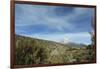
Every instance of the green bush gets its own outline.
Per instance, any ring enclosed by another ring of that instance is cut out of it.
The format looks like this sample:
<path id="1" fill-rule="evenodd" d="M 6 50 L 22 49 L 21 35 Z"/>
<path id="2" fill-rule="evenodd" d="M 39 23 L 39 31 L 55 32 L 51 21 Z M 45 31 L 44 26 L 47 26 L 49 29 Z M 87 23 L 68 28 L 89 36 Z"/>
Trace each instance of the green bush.
<path id="1" fill-rule="evenodd" d="M 35 43 L 37 42 L 33 40 L 24 39 L 20 39 L 22 40 L 16 40 L 16 64 L 21 64 L 19 65 L 23 64 L 21 65 L 26 64 L 38 64 L 47 63 L 47 59 L 49 55 L 48 54 L 49 50 L 48 52 L 48 48 L 47 50 L 44 46 L 39 46 L 41 45 Z"/>

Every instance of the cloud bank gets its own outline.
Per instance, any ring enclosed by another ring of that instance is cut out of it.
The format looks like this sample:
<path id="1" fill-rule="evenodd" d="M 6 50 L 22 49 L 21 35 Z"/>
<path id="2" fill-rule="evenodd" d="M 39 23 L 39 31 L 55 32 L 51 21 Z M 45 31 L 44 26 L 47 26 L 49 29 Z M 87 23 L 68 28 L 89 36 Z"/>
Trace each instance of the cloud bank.
<path id="1" fill-rule="evenodd" d="M 68 39 L 69 39 L 74 42 L 80 43 L 84 42 L 83 43 L 87 44 L 91 43 L 90 36 L 87 36 L 89 35 L 85 33 L 92 31 L 91 23 L 93 15 L 93 10 L 95 9 L 91 8 L 84 8 L 72 7 L 56 6 L 51 6 L 35 5 L 20 4 L 16 4 L 15 7 L 15 30 L 16 34 L 20 34 L 27 35 L 31 37 L 35 36 L 36 38 L 38 37 L 44 39 L 52 40 L 55 41 L 59 41 L 63 39 L 64 37 L 65 39 L 65 34 L 66 34 Z M 83 36 L 80 36 L 81 35 Z M 87 37 L 84 37 L 85 36 Z"/>

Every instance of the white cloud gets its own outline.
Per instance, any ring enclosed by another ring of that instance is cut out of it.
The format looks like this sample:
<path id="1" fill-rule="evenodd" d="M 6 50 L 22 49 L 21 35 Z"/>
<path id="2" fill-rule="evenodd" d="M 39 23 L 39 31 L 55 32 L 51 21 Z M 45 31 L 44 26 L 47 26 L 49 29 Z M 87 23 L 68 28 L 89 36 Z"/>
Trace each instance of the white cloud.
<path id="1" fill-rule="evenodd" d="M 44 25 L 48 27 L 49 29 L 53 29 L 56 30 L 54 29 L 61 31 L 60 33 L 59 31 L 59 33 L 57 32 L 49 34 L 33 34 L 27 35 L 22 33 L 22 35 L 25 35 L 31 37 L 42 39 L 54 41 L 59 42 L 63 40 L 75 42 L 80 43 L 90 43 L 90 38 L 91 38 L 89 34 L 85 32 L 79 33 L 64 33 L 63 30 L 64 30 L 65 27 L 67 31 L 70 30 L 74 32 L 76 30 L 78 30 L 73 23 L 74 22 L 69 22 L 73 20 L 71 19 L 75 19 L 75 20 L 82 17 L 83 16 L 87 14 L 88 16 L 88 13 L 86 12 L 92 11 L 87 8 L 75 8 L 75 10 L 76 11 L 72 12 L 72 14 L 64 16 L 65 17 L 56 17 L 50 16 L 51 11 L 48 10 L 53 10 L 57 7 L 51 6 L 38 6 L 34 5 L 36 6 L 28 5 L 18 5 L 20 4 L 16 5 L 16 7 L 18 6 L 20 7 L 22 12 L 21 12 L 19 16 L 19 12 L 17 12 L 19 10 L 16 10 L 16 15 L 15 22 L 17 23 L 15 23 L 16 25 L 14 26 L 19 26 L 23 27 L 26 26 L 30 26 L 38 24 Z M 26 31 L 25 29 L 24 33 Z M 91 14 L 90 12 L 89 15 Z M 83 26 L 82 28 L 84 28 Z M 37 33 L 36 31 L 35 33 Z M 61 32 L 63 32 L 62 34 Z"/>
<path id="2" fill-rule="evenodd" d="M 51 29 L 55 29 L 63 32 L 65 27 L 67 30 L 73 30 L 75 27 L 76 26 L 72 23 L 75 23 L 71 20 L 75 19 L 75 20 L 83 16 L 85 15 L 83 14 L 87 14 L 88 11 L 89 13 L 89 8 L 73 8 L 75 9 L 73 13 L 72 11 L 72 14 L 68 15 L 66 15 L 63 17 L 57 17 L 51 16 L 49 15 L 53 13 L 54 14 L 52 11 L 54 11 L 55 8 L 57 8 L 57 6 L 44 6 L 34 5 L 30 5 L 22 4 L 24 5 L 18 4 L 16 4 L 16 8 L 17 10 L 16 11 L 15 26 L 23 26 L 21 27 L 26 26 L 30 26 L 38 24 L 41 24 L 46 26 Z M 20 10 L 23 12 L 20 12 L 20 15 L 17 8 L 20 8 Z M 18 15 L 19 18 L 17 18 Z"/>

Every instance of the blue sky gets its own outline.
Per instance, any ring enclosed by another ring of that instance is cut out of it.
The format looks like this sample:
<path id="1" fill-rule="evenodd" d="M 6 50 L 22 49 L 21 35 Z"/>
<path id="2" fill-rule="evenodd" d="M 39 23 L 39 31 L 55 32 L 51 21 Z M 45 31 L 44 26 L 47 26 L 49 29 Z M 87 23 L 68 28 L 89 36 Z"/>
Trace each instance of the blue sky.
<path id="1" fill-rule="evenodd" d="M 60 42 L 64 40 L 66 40 L 68 42 L 72 42 L 86 44 L 90 44 L 91 42 L 91 37 L 89 33 L 88 32 L 92 31 L 91 22 L 92 22 L 93 12 L 94 9 L 92 8 L 84 8 L 72 7 L 56 6 L 50 6 L 36 5 L 20 4 L 16 4 L 15 7 L 15 30 L 16 34 L 32 37 L 42 39 L 49 40 L 53 41 Z"/>

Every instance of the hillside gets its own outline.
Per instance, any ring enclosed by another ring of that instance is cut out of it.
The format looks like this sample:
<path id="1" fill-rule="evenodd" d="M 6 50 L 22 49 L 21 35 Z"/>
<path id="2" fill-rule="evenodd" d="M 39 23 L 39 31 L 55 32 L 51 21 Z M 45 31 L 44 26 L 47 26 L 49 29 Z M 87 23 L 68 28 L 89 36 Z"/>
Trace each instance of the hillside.
<path id="1" fill-rule="evenodd" d="M 17 65 L 22 64 L 20 65 L 31 64 L 56 64 L 67 63 L 82 62 L 90 62 L 93 58 L 93 52 L 91 48 L 91 50 L 86 47 L 88 46 L 76 46 L 77 45 L 79 44 L 76 44 L 75 43 L 75 47 L 73 42 L 73 44 L 64 44 L 63 44 L 51 41 L 44 40 L 40 39 L 33 38 L 17 35 L 16 35 L 15 39 L 16 37 L 16 63 Z M 73 45 L 74 46 L 70 46 L 72 45 Z"/>

